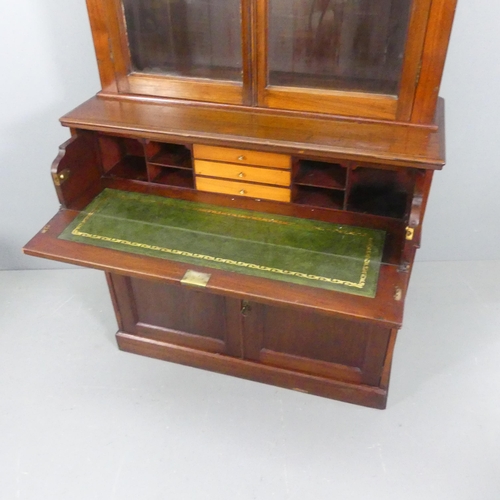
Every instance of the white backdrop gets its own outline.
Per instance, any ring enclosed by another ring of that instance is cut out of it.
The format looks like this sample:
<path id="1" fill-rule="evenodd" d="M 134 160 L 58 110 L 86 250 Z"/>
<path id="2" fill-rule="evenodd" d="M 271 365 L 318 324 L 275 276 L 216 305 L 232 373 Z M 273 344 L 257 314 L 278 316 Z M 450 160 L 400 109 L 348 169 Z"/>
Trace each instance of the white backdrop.
<path id="1" fill-rule="evenodd" d="M 58 124 L 59 117 L 99 91 L 99 82 L 84 0 L 18 0 L 0 3 L 0 169 L 0 269 L 13 269 L 65 267 L 61 264 L 23 256 L 20 249 L 48 220 L 59 209 L 49 172 L 51 162 L 57 154 L 59 145 L 67 139 L 70 133 Z M 440 94 L 446 99 L 447 165 L 443 171 L 436 173 L 424 226 L 423 244 L 418 256 L 418 260 L 485 260 L 500 259 L 500 113 L 500 35 L 498 25 L 500 6 L 499 0 L 485 0 L 479 3 L 468 0 L 459 0 L 443 83 Z"/>

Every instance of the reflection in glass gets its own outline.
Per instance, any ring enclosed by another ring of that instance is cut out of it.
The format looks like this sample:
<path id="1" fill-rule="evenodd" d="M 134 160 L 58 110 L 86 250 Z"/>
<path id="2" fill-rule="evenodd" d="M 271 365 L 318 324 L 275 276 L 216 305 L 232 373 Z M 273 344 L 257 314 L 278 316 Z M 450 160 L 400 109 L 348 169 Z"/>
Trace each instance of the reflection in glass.
<path id="1" fill-rule="evenodd" d="M 412 0 L 269 0 L 269 84 L 296 87 L 316 87 L 330 89 L 360 91 L 395 95 L 398 91 Z"/>
<path id="2" fill-rule="evenodd" d="M 196 77 L 237 81 L 242 81 L 241 17 L 240 12 L 240 0 L 122 0 L 132 66 L 133 71 L 163 74 L 185 77 Z"/>

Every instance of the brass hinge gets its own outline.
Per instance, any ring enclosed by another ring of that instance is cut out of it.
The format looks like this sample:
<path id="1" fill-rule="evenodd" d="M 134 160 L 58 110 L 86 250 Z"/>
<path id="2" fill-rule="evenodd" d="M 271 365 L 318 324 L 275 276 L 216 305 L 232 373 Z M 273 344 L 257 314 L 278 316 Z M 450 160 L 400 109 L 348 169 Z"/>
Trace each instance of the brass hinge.
<path id="1" fill-rule="evenodd" d="M 70 171 L 69 169 L 65 169 L 57 173 L 53 173 L 52 175 L 54 184 L 57 186 L 61 186 L 63 183 L 67 181 L 70 176 Z"/>
<path id="2" fill-rule="evenodd" d="M 414 228 L 412 228 L 408 226 L 407 228 L 406 226 L 406 240 L 410 241 L 413 240 L 414 234 Z"/>

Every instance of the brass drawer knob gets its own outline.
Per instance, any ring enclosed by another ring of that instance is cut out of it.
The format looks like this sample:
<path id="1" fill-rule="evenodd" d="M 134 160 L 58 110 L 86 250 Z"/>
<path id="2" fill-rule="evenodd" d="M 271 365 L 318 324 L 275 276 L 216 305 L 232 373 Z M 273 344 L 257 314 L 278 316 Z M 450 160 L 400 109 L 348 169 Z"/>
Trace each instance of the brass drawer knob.
<path id="1" fill-rule="evenodd" d="M 238 157 L 239 162 L 240 161 L 244 161 L 246 159 L 245 156 L 242 155 Z"/>
<path id="2" fill-rule="evenodd" d="M 247 191 L 243 189 L 239 191 L 239 194 L 243 195 L 247 193 Z"/>
<path id="3" fill-rule="evenodd" d="M 242 172 L 240 172 L 238 175 L 239 178 L 242 178 L 246 175 Z"/>

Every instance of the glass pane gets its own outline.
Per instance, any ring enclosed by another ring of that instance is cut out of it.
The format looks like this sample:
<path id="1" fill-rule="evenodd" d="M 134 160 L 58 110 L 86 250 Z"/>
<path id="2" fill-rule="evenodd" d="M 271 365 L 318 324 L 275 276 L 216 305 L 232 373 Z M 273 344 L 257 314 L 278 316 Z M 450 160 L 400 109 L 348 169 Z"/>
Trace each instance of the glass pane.
<path id="1" fill-rule="evenodd" d="M 242 81 L 242 58 L 240 0 L 122 0 L 128 37 L 131 60 L 133 70 L 142 72 L 185 77 L 197 77 L 224 80 Z"/>
<path id="2" fill-rule="evenodd" d="M 394 95 L 398 92 L 412 0 L 269 0 L 269 83 L 273 85 L 299 87 L 310 87 L 341 90 L 360 91 Z"/>

